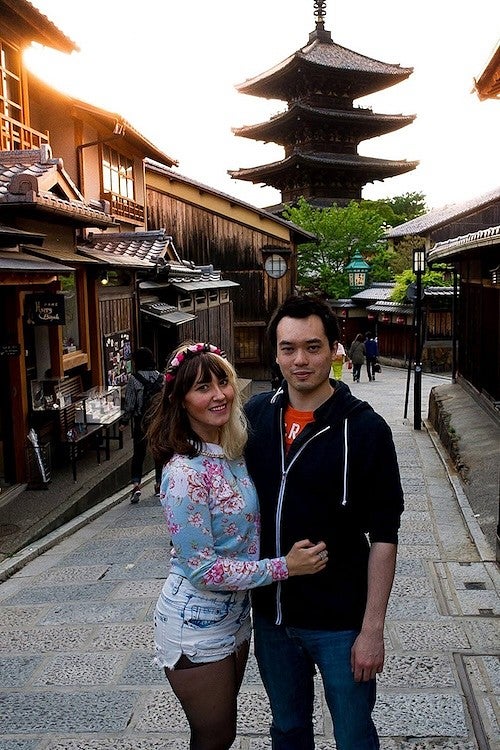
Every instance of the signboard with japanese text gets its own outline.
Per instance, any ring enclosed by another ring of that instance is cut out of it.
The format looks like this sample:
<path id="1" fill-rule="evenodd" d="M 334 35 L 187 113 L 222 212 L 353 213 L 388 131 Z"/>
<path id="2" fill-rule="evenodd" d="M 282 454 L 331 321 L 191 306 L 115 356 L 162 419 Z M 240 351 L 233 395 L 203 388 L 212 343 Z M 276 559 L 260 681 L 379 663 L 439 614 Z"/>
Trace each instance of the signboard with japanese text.
<path id="1" fill-rule="evenodd" d="M 65 300 L 63 294 L 49 293 L 26 294 L 25 301 L 25 316 L 27 324 L 36 326 L 45 325 L 65 325 Z"/>

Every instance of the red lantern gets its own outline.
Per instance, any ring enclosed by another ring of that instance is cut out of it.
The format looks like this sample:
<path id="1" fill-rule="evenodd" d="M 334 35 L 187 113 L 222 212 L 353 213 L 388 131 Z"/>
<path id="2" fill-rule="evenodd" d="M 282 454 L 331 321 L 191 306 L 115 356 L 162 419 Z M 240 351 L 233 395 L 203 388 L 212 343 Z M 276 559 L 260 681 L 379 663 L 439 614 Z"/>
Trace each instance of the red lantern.
<path id="1" fill-rule="evenodd" d="M 374 320 L 375 318 L 375 314 L 371 312 L 369 312 L 367 316 L 368 320 Z"/>
<path id="2" fill-rule="evenodd" d="M 396 318 L 396 323 L 399 324 L 405 324 L 406 320 L 405 316 L 398 315 Z"/>
<path id="3" fill-rule="evenodd" d="M 390 315 L 386 313 L 383 313 L 381 317 L 381 322 L 385 323 L 389 323 L 390 321 Z"/>

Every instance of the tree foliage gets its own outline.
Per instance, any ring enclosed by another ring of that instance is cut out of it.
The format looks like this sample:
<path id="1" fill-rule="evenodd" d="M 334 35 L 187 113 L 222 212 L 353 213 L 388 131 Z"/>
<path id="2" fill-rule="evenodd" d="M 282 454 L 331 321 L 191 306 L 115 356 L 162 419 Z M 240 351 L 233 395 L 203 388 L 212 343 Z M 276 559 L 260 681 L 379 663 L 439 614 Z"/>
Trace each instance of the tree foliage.
<path id="1" fill-rule="evenodd" d="M 416 281 L 416 276 L 410 268 L 395 276 L 395 286 L 391 295 L 391 300 L 399 303 L 403 303 L 408 300 L 407 295 L 408 286 Z M 432 270 L 428 269 L 422 276 L 422 288 L 429 286 L 433 287 L 446 286 L 449 284 L 440 270 Z"/>
<path id="2" fill-rule="evenodd" d="M 389 250 L 383 237 L 389 226 L 395 226 L 425 212 L 425 199 L 422 193 L 408 193 L 395 198 L 375 201 L 353 201 L 343 209 L 336 205 L 326 208 L 317 208 L 310 205 L 305 199 L 301 198 L 296 206 L 286 209 L 284 217 L 306 230 L 315 234 L 319 241 L 299 245 L 297 259 L 298 283 L 305 290 L 319 292 L 336 299 L 350 296 L 350 292 L 345 267 L 350 262 L 355 251 L 359 250 L 366 261 L 371 265 L 370 281 L 391 281 L 397 271 L 403 270 L 400 266 L 398 253 Z"/>

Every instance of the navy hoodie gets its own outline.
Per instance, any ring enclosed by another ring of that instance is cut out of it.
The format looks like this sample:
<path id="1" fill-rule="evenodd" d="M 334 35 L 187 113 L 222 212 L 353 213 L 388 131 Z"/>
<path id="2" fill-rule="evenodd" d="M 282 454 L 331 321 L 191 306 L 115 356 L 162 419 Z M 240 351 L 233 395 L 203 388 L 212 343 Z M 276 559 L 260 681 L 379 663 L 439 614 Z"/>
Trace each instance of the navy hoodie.
<path id="1" fill-rule="evenodd" d="M 283 417 L 288 400 L 286 383 L 276 392 L 260 394 L 250 399 L 245 408 L 250 427 L 250 436 L 246 451 L 247 466 L 258 491 L 261 514 L 261 559 L 286 555 L 295 541 L 307 538 L 314 542 L 323 541 L 327 544 L 329 559 L 326 569 L 317 575 L 298 576 L 254 590 L 251 595 L 254 609 L 279 624 L 315 629 L 360 629 L 366 604 L 369 542 L 397 543 L 403 497 L 395 450 L 389 425 L 368 404 L 354 397 L 345 383 L 334 381 L 335 393 L 314 412 L 314 422 L 306 426 L 285 454 Z"/>

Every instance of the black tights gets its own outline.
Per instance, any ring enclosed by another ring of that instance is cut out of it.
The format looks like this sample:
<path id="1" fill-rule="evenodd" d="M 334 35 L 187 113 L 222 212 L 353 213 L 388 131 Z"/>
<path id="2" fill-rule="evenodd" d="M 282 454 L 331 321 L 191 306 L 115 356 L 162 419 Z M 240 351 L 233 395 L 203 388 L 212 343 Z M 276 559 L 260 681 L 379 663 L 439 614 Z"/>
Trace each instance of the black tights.
<path id="1" fill-rule="evenodd" d="M 166 676 L 186 715 L 191 731 L 190 750 L 229 750 L 236 736 L 237 708 L 237 696 L 241 685 L 248 656 L 249 641 L 242 644 L 237 651 L 221 661 L 196 665 L 183 655 L 173 670 L 165 670 Z"/>

